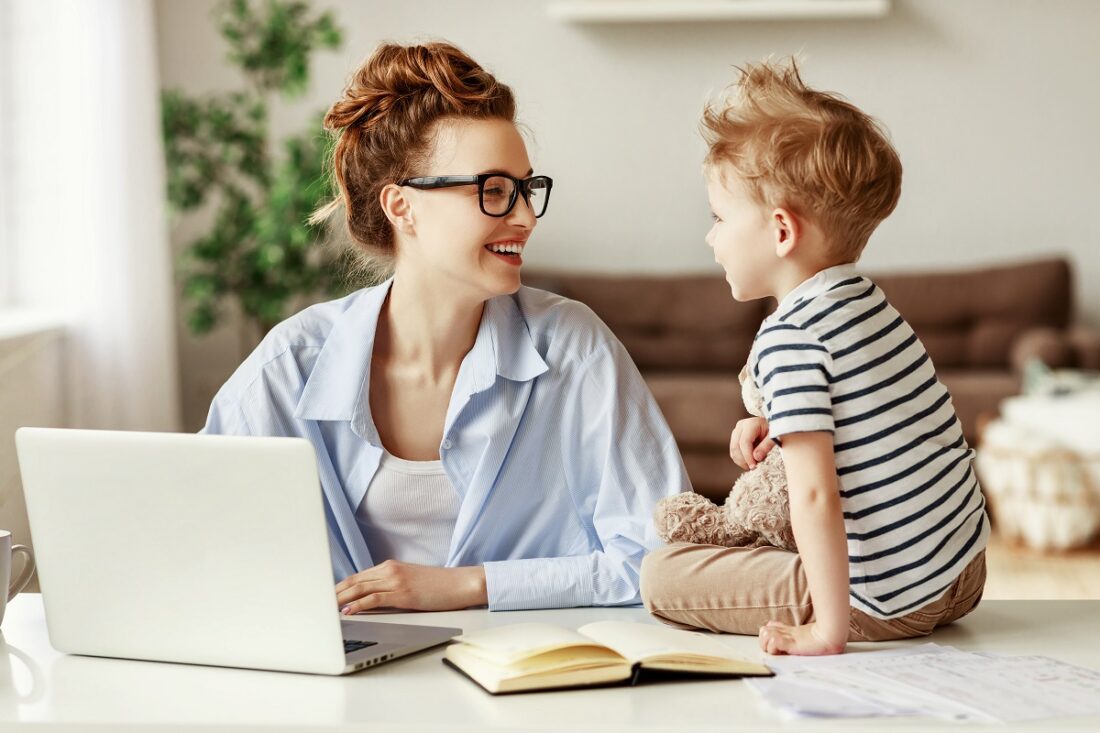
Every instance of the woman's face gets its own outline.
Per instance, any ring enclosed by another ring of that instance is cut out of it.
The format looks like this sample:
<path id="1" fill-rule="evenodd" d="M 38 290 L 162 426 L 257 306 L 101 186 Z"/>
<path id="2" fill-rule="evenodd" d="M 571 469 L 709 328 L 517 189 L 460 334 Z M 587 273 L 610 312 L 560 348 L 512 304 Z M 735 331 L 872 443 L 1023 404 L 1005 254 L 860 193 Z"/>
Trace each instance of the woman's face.
<path id="1" fill-rule="evenodd" d="M 480 299 L 513 293 L 519 288 L 522 252 L 537 222 L 528 202 L 520 194 L 509 214 L 494 218 L 481 211 L 477 184 L 421 191 L 407 186 L 402 190 L 409 201 L 413 233 L 398 243 L 397 268 L 411 267 L 440 284 L 458 289 Z M 424 170 L 416 172 L 420 176 L 471 175 L 486 173 L 504 173 L 521 180 L 532 176 L 532 170 L 524 142 L 514 124 L 502 119 L 473 120 L 460 119 L 445 121 L 436 127 L 434 145 Z M 486 188 L 486 204 L 494 193 Z M 513 249 L 509 254 L 494 250 Z"/>

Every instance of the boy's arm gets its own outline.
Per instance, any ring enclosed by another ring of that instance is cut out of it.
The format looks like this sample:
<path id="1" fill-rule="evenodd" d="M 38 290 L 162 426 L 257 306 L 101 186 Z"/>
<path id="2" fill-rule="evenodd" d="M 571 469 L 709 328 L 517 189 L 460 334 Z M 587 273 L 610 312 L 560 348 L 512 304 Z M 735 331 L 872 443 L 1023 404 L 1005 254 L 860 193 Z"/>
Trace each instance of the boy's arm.
<path id="1" fill-rule="evenodd" d="M 810 655 L 839 653 L 844 650 L 848 636 L 850 610 L 848 552 L 833 449 L 833 435 L 828 432 L 789 433 L 782 437 L 782 453 L 787 475 L 792 527 L 807 578 L 816 621 L 795 628 L 773 621 L 760 630 L 760 643 L 764 652 Z"/>

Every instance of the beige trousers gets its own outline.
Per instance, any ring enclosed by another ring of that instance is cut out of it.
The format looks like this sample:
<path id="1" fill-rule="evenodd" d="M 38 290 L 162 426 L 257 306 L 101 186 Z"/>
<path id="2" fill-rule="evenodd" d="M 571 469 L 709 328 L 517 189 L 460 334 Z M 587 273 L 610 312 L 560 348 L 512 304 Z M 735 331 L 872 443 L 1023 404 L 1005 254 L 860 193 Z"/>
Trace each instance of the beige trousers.
<path id="1" fill-rule="evenodd" d="M 641 571 L 641 595 L 646 608 L 658 619 L 673 626 L 729 633 L 755 635 L 770 619 L 794 626 L 812 622 L 815 618 L 805 574 L 799 554 L 772 547 L 735 548 L 679 543 L 653 551 L 644 558 Z M 972 560 L 942 597 L 909 614 L 888 620 L 879 619 L 852 608 L 850 615 L 849 641 L 877 641 L 924 636 L 941 626 L 963 617 L 977 606 L 981 598 L 986 576 L 984 550 Z"/>

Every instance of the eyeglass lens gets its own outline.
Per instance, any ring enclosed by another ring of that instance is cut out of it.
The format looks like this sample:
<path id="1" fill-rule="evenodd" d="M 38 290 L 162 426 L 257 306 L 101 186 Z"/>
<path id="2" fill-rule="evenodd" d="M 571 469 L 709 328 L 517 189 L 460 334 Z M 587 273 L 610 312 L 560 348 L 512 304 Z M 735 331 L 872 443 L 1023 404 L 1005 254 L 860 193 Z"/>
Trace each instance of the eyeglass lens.
<path id="1" fill-rule="evenodd" d="M 510 178 L 502 176 L 492 176 L 485 180 L 481 191 L 483 208 L 487 214 L 501 216 L 507 213 L 512 207 L 518 197 L 516 190 L 516 183 Z M 533 214 L 537 217 L 541 216 L 545 211 L 548 199 L 548 192 L 545 179 L 539 177 L 531 180 L 527 186 L 528 194 L 528 201 Z"/>

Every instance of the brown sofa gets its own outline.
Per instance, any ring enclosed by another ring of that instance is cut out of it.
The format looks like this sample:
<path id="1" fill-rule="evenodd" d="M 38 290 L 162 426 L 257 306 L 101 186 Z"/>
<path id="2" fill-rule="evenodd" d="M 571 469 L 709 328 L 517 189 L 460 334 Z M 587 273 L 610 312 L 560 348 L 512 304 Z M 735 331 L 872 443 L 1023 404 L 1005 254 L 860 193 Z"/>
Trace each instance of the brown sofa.
<path id="1" fill-rule="evenodd" d="M 735 422 L 745 416 L 736 375 L 745 362 L 759 322 L 776 306 L 774 300 L 740 303 L 734 301 L 722 276 L 613 276 L 542 272 L 525 275 L 524 282 L 587 303 L 624 343 L 654 394 L 678 442 L 695 489 L 714 498 L 724 497 L 740 472 L 728 456 L 728 439 Z M 1071 265 L 1063 259 L 1050 259 L 974 270 L 870 275 L 920 337 L 951 394 L 968 440 L 975 444 L 979 415 L 994 412 L 1002 398 L 1017 393 L 1021 366 L 1036 355 L 1052 367 L 1100 368 L 1100 333 L 1071 325 L 1073 304 Z"/>

